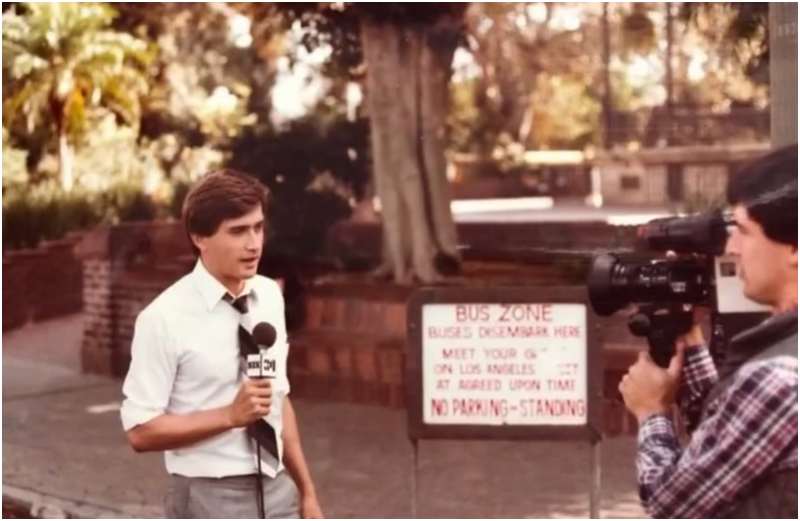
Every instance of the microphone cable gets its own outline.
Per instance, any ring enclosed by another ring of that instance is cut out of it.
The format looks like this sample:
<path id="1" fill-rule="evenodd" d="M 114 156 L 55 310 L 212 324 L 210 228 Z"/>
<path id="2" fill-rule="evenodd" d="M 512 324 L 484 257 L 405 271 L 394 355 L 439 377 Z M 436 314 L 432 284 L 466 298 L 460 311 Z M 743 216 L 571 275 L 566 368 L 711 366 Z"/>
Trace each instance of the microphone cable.
<path id="1" fill-rule="evenodd" d="M 256 438 L 257 460 L 257 491 L 258 511 L 261 519 L 267 519 L 266 514 L 264 493 L 263 486 L 263 474 L 261 462 L 261 443 Z"/>

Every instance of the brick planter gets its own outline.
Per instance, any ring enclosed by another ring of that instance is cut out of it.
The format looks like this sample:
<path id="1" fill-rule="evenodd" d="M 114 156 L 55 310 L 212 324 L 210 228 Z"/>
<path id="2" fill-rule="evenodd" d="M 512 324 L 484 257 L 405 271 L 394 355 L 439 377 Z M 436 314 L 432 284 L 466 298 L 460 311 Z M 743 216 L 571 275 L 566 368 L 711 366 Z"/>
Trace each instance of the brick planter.
<path id="1" fill-rule="evenodd" d="M 81 353 L 83 371 L 124 377 L 130 361 L 130 345 L 136 316 L 153 298 L 191 268 L 193 257 L 181 223 L 146 222 L 99 228 L 87 235 L 76 250 L 83 260 L 84 304 L 84 334 Z"/>
<path id="2" fill-rule="evenodd" d="M 82 307 L 82 263 L 73 250 L 82 239 L 80 234 L 70 234 L 65 239 L 42 242 L 38 248 L 12 251 L 3 256 L 3 331 L 13 329 L 31 321 L 39 321 L 81 311 Z"/>

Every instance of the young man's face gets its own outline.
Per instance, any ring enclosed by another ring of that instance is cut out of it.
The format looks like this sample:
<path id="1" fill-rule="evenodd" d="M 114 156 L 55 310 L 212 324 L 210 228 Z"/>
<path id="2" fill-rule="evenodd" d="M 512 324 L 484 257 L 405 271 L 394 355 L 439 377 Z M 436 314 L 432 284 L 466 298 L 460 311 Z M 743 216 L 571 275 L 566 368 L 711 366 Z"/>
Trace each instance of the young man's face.
<path id="1" fill-rule="evenodd" d="M 740 272 L 739 276 L 743 280 L 745 296 L 757 302 L 779 308 L 783 304 L 796 281 L 797 261 L 797 250 L 791 245 L 773 241 L 766 236 L 761 225 L 750 217 L 745 207 L 737 204 L 734 208 L 733 216 L 736 223 L 727 242 L 726 252 L 738 256 Z"/>
<path id="2" fill-rule="evenodd" d="M 227 287 L 236 297 L 241 290 L 245 280 L 256 274 L 263 246 L 265 218 L 260 204 L 243 216 L 222 221 L 215 233 L 208 237 L 192 236 L 193 241 L 200 251 L 200 256 L 207 270 Z"/>

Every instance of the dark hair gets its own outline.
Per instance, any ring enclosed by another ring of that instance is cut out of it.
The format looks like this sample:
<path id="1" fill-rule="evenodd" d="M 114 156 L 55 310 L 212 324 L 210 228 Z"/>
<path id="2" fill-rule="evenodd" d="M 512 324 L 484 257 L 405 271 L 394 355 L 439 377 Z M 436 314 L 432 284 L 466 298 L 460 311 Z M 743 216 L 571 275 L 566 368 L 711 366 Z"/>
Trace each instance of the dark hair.
<path id="1" fill-rule="evenodd" d="M 259 204 L 266 216 L 269 194 L 268 189 L 254 177 L 231 169 L 223 169 L 206 174 L 190 189 L 183 203 L 182 216 L 188 236 L 195 235 L 206 237 L 215 234 L 223 220 L 236 218 L 246 214 Z"/>
<path id="2" fill-rule="evenodd" d="M 777 242 L 797 246 L 798 221 L 797 204 L 797 143 L 776 150 L 748 164 L 733 176 L 728 185 L 727 194 L 728 202 L 732 205 L 741 204 L 746 208 L 749 216 L 761 225 L 767 237 Z"/>

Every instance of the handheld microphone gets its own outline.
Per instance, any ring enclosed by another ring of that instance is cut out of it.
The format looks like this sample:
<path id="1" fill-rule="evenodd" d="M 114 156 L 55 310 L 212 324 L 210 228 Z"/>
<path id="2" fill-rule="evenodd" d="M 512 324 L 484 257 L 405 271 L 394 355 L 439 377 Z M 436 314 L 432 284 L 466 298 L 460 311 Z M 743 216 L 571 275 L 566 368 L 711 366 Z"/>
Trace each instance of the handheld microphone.
<path id="1" fill-rule="evenodd" d="M 277 374 L 276 360 L 269 355 L 270 349 L 276 341 L 277 333 L 274 327 L 266 322 L 257 323 L 249 337 L 246 363 L 247 361 L 247 377 L 252 378 L 260 378 L 275 379 Z M 263 476 L 261 465 L 261 448 L 263 447 L 278 460 L 279 454 L 274 428 L 264 418 L 247 426 L 247 432 L 256 445 L 258 474 L 257 495 L 257 501 L 260 517 L 266 519 L 262 484 Z"/>
<path id="2" fill-rule="evenodd" d="M 277 372 L 277 363 L 275 359 L 269 355 L 269 349 L 274 345 L 277 335 L 275 328 L 270 324 L 266 322 L 259 322 L 254 328 L 252 332 L 252 338 L 254 342 L 258 347 L 258 352 L 247 354 L 247 376 L 250 378 L 268 378 L 272 379 L 276 378 Z"/>
<path id="3" fill-rule="evenodd" d="M 258 345 L 268 349 L 274 345 L 277 335 L 275 328 L 270 324 L 266 322 L 261 322 L 256 324 L 253 330 L 252 334 L 255 341 Z"/>

